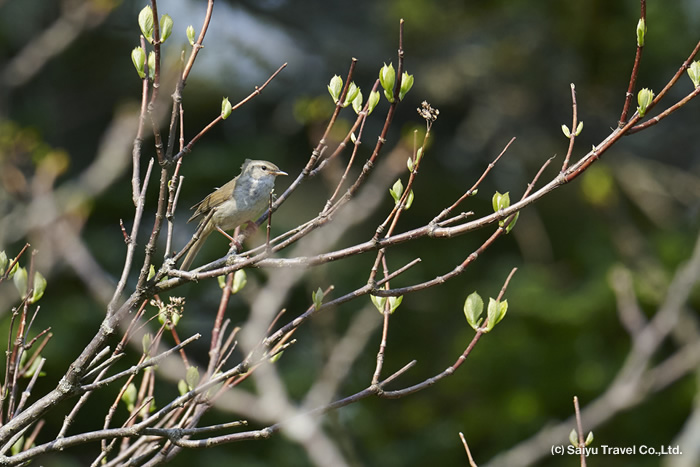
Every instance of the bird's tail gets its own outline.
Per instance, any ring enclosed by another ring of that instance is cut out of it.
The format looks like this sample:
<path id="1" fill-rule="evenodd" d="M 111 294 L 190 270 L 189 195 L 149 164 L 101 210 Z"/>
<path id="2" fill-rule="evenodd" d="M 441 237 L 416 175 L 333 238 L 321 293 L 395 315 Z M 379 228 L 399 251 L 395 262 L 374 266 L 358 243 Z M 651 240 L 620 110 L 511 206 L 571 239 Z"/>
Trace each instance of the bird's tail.
<path id="1" fill-rule="evenodd" d="M 182 270 L 189 270 L 191 265 L 199 251 L 201 249 L 209 234 L 209 233 L 206 229 L 202 233 L 199 239 L 192 245 L 184 259 L 180 268 Z"/>

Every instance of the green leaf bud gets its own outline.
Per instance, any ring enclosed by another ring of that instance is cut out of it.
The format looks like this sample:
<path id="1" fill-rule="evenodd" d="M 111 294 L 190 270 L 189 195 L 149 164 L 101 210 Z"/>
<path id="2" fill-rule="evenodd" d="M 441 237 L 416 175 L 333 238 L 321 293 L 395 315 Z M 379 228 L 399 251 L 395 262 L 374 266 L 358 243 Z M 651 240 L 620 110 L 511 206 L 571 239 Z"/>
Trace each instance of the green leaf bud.
<path id="1" fill-rule="evenodd" d="M 378 91 L 374 91 L 370 93 L 369 99 L 368 110 L 368 115 L 369 113 L 370 115 L 377 105 L 380 99 L 380 94 Z"/>
<path id="2" fill-rule="evenodd" d="M 160 20 L 160 40 L 163 44 L 171 34 L 173 29 L 173 20 L 168 14 L 164 14 Z"/>
<path id="3" fill-rule="evenodd" d="M 647 27 L 644 19 L 640 18 L 637 25 L 636 31 L 637 39 L 637 43 L 638 47 L 643 47 L 645 44 L 645 36 L 647 31 Z"/>
<path id="4" fill-rule="evenodd" d="M 360 92 L 359 91 L 357 95 L 352 102 L 352 107 L 356 114 L 358 114 L 362 111 L 363 97 L 362 93 Z"/>
<path id="5" fill-rule="evenodd" d="M 33 304 L 40 300 L 44 293 L 47 285 L 47 281 L 41 273 L 37 271 L 35 274 L 34 279 L 32 296 L 30 299 L 29 303 Z"/>
<path id="6" fill-rule="evenodd" d="M 346 95 L 345 102 L 343 103 L 343 107 L 346 107 L 351 104 L 360 92 L 360 88 L 353 82 L 351 82 L 349 86 L 348 91 Z"/>
<path id="7" fill-rule="evenodd" d="M 370 294 L 370 298 L 372 302 L 380 313 L 384 314 L 384 312 L 385 305 L 387 297 L 382 297 L 371 295 Z"/>
<path id="8" fill-rule="evenodd" d="M 589 446 L 594 440 L 594 436 L 592 431 L 590 431 L 587 436 L 585 442 L 585 446 Z"/>
<path id="9" fill-rule="evenodd" d="M 149 77 L 152 81 L 154 79 L 155 71 L 156 60 L 155 51 L 150 51 L 148 57 L 148 69 Z"/>
<path id="10" fill-rule="evenodd" d="M 274 364 L 275 363 L 281 358 L 284 352 L 285 351 L 281 351 L 271 356 L 273 357 L 269 358 L 269 362 Z"/>
<path id="11" fill-rule="evenodd" d="M 339 99 L 341 92 L 342 92 L 343 82 L 342 78 L 338 75 L 334 75 L 330 82 L 328 86 L 328 90 L 334 102 L 337 103 Z"/>
<path id="12" fill-rule="evenodd" d="M 406 210 L 410 209 L 414 200 L 414 194 L 413 190 L 410 190 L 406 198 L 405 203 L 403 209 Z"/>
<path id="13" fill-rule="evenodd" d="M 423 156 L 423 147 L 419 147 L 416 154 L 416 162 L 419 162 Z"/>
<path id="14" fill-rule="evenodd" d="M 694 88 L 698 88 L 700 85 L 700 61 L 694 61 L 688 68 L 687 72 L 694 85 Z"/>
<path id="15" fill-rule="evenodd" d="M 192 45 L 193 46 L 195 42 L 195 31 L 193 26 L 189 25 L 186 29 L 186 35 L 188 40 L 191 46 Z"/>
<path id="16" fill-rule="evenodd" d="M 232 291 L 235 294 L 244 288 L 247 283 L 247 275 L 244 269 L 239 269 L 234 273 Z"/>
<path id="17" fill-rule="evenodd" d="M 0 276 L 2 276 L 5 274 L 7 266 L 8 266 L 9 262 L 5 251 L 3 250 L 4 251 L 0 251 Z"/>
<path id="18" fill-rule="evenodd" d="M 487 309 L 488 322 L 483 332 L 490 332 L 504 317 L 507 311 L 508 307 L 507 300 L 501 302 L 494 299 L 490 297 L 489 302 Z"/>
<path id="19" fill-rule="evenodd" d="M 14 284 L 21 298 L 24 299 L 27 293 L 27 273 L 26 268 L 22 267 L 15 272 L 13 279 Z"/>
<path id="20" fill-rule="evenodd" d="M 575 136 L 579 136 L 581 134 L 583 127 L 583 121 L 580 121 L 578 124 L 576 129 Z"/>
<path id="21" fill-rule="evenodd" d="M 138 74 L 141 79 L 145 78 L 145 67 L 146 55 L 144 49 L 141 47 L 137 47 L 132 50 L 131 57 L 132 61 L 136 70 Z"/>
<path id="22" fill-rule="evenodd" d="M 312 301 L 315 309 L 318 310 L 321 306 L 323 302 L 324 294 L 323 290 L 319 287 L 316 291 L 312 292 Z"/>
<path id="23" fill-rule="evenodd" d="M 227 97 L 226 97 L 222 99 L 221 112 L 221 116 L 223 120 L 227 119 L 230 115 L 232 111 L 232 106 Z"/>
<path id="24" fill-rule="evenodd" d="M 464 313 L 469 325 L 475 330 L 477 331 L 482 321 L 481 316 L 484 306 L 483 301 L 479 294 L 475 291 L 466 298 L 464 306 Z"/>
<path id="25" fill-rule="evenodd" d="M 151 43 L 153 43 L 154 20 L 152 11 L 151 6 L 145 6 L 140 12 L 138 16 L 138 23 L 142 32 L 143 36 Z"/>
<path id="26" fill-rule="evenodd" d="M 502 194 L 497 191 L 492 198 L 492 205 L 495 213 L 510 206 L 509 192 Z"/>
<path id="27" fill-rule="evenodd" d="M 573 428 L 569 434 L 569 441 L 574 447 L 579 448 L 578 436 L 576 430 L 574 429 Z"/>
<path id="28" fill-rule="evenodd" d="M 391 62 L 387 67 L 386 63 L 380 70 L 379 77 L 381 86 L 384 90 L 385 97 L 391 102 L 393 103 L 393 90 L 395 83 L 395 71 Z"/>
<path id="29" fill-rule="evenodd" d="M 395 310 L 399 307 L 402 302 L 403 298 L 403 296 L 391 296 L 393 297 L 388 297 L 389 305 L 389 314 L 393 314 Z"/>
<path id="30" fill-rule="evenodd" d="M 561 128 L 563 133 L 567 139 L 570 138 L 571 134 L 569 129 L 567 125 L 563 124 L 562 124 Z"/>
<path id="31" fill-rule="evenodd" d="M 135 408 L 135 404 L 138 394 L 136 387 L 134 383 L 130 383 L 127 388 L 123 393 L 121 399 L 126 405 L 127 411 L 131 412 Z"/>
<path id="32" fill-rule="evenodd" d="M 197 366 L 190 366 L 187 370 L 185 380 L 190 391 L 195 388 L 196 388 L 200 380 L 200 376 Z"/>
<path id="33" fill-rule="evenodd" d="M 403 194 L 404 188 L 402 183 L 400 179 L 398 179 L 394 184 L 392 188 L 389 189 L 391 195 L 395 202 L 395 204 L 398 204 Z"/>
<path id="34" fill-rule="evenodd" d="M 180 396 L 182 396 L 188 393 L 189 389 L 186 382 L 183 379 L 179 380 L 177 386 Z"/>
<path id="35" fill-rule="evenodd" d="M 518 211 L 513 218 L 513 219 L 506 227 L 506 234 L 510 233 L 510 232 L 514 227 L 519 217 L 520 213 L 519 211 Z M 506 221 L 501 221 L 504 222 Z"/>
<path id="36" fill-rule="evenodd" d="M 644 88 L 638 92 L 638 112 L 640 117 L 644 117 L 649 106 L 653 102 L 654 96 L 654 92 L 648 88 Z"/>
<path id="37" fill-rule="evenodd" d="M 413 85 L 414 81 L 414 77 L 406 72 L 402 73 L 402 77 L 399 95 L 399 100 L 403 100 L 406 94 L 409 92 Z"/>

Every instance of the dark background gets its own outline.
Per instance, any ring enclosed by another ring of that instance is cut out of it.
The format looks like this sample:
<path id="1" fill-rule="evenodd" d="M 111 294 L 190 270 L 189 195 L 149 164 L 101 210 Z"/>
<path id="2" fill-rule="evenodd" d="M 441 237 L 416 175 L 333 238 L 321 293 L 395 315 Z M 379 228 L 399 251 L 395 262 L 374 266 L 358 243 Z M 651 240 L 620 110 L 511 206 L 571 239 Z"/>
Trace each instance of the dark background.
<path id="1" fill-rule="evenodd" d="M 405 19 L 406 68 L 416 83 L 399 108 L 389 136 L 389 149 L 424 125 L 414 110 L 424 99 L 441 111 L 415 188 L 416 202 L 399 224 L 399 232 L 423 224 L 468 189 L 512 137 L 518 138 L 466 208 L 487 215 L 493 191 L 509 192 L 517 199 L 545 159 L 558 155 L 542 179 L 554 178 L 568 146 L 559 126 L 571 124 L 570 82 L 576 84 L 579 118 L 586 123 L 573 154 L 576 159 L 608 135 L 619 118 L 634 56 L 639 4 L 635 1 L 443 1 L 411 0 L 338 2 L 270 0 L 216 3 L 213 22 L 184 94 L 187 140 L 218 114 L 222 95 L 238 102 L 285 61 L 290 65 L 261 94 L 201 140 L 182 168 L 187 180 L 181 196 L 176 247 L 186 243 L 191 227 L 183 228 L 187 208 L 237 173 L 244 157 L 267 158 L 294 176 L 303 167 L 333 108 L 325 86 L 334 74 L 345 76 L 352 56 L 358 59 L 355 81 L 367 95 L 383 62 L 396 62 L 399 17 Z M 458 432 L 463 431 L 479 464 L 532 435 L 549 422 L 571 416 L 573 394 L 586 405 L 608 387 L 628 353 L 631 339 L 620 324 L 608 276 L 619 264 L 632 270 L 640 305 L 651 317 L 678 265 L 691 254 L 698 227 L 698 102 L 693 102 L 655 127 L 621 141 L 582 177 L 525 210 L 512 234 L 502 239 L 462 275 L 440 287 L 408 296 L 392 319 L 386 366 L 387 375 L 414 358 L 419 363 L 397 383 L 407 387 L 450 366 L 474 335 L 461 313 L 465 297 L 475 289 L 485 298 L 496 295 L 511 267 L 519 268 L 506 294 L 510 305 L 507 319 L 481 341 L 460 371 L 426 391 L 395 401 L 369 399 L 328 415 L 324 424 L 355 465 L 466 465 Z M 84 3 L 0 0 L 0 159 L 5 171 L 0 188 L 0 216 L 31 195 L 10 181 L 9 163 L 28 176 L 43 157 L 68 162 L 55 184 L 67 183 L 92 162 L 111 121 L 138 105 L 141 85 L 129 58 L 138 41 L 137 15 L 144 2 L 93 1 L 85 27 L 67 26 L 79 35 L 24 77 L 11 66 L 20 53 L 62 15 Z M 38 327 L 53 326 L 44 386 L 49 389 L 92 335 L 104 312 L 63 260 L 44 270 L 49 282 Z M 682 428 L 697 397 L 697 380 L 689 375 L 595 430 L 596 443 L 618 446 L 670 444 Z M 647 41 L 637 86 L 660 90 L 698 42 L 700 3 L 649 1 Z M 88 197 L 74 215 L 85 225 L 82 236 L 102 268 L 115 280 L 121 270 L 124 248 L 117 220 L 132 217 L 130 169 L 120 168 L 96 197 Z M 324 340 L 339 332 L 361 305 L 351 303 L 303 328 L 279 365 L 293 396 L 302 397 L 324 359 Z M 449 240 L 424 240 L 388 251 L 394 269 L 420 255 L 423 263 L 392 285 L 408 285 L 449 271 L 492 233 L 488 230 Z M 270 439 L 181 454 L 174 463 L 308 466 L 304 451 L 281 435 Z M 289 310 L 304 310 L 314 289 L 334 284 L 339 295 L 364 284 L 374 255 L 315 269 L 293 295 Z M 174 35 L 165 43 L 163 108 L 166 112 L 187 24 L 200 29 L 206 1 L 160 2 L 159 13 L 169 13 L 175 21 Z M 277 229 L 289 228 L 318 214 L 329 186 L 319 178 L 295 194 L 276 216 Z M 216 283 L 186 289 L 193 314 L 181 333 L 205 328 L 218 300 Z M 370 381 L 380 336 L 377 332 L 341 389 L 341 397 L 365 387 Z M 24 236 L 6 224 L 0 232 L 0 248 L 15 254 L 27 238 L 40 242 L 41 232 L 31 228 Z M 385 208 L 345 236 L 342 247 L 368 239 L 392 204 L 387 192 Z M 85 459 L 73 450 L 46 460 L 47 465 L 81 465 L 97 453 L 97 445 Z M 658 465 L 657 457 L 618 457 L 598 459 L 606 465 Z M 367 158 L 382 118 L 376 116 L 368 126 L 360 157 Z M 9 283 L 0 286 L 4 330 L 15 291 Z M 670 104 L 692 90 L 686 75 L 667 97 Z M 546 458 L 542 465 L 577 465 L 577 458 Z M 235 321 L 243 323 L 246 311 L 235 299 L 232 306 Z M 62 420 L 59 415 L 43 429 L 53 432 Z M 346 113 L 338 128 L 347 128 L 354 114 Z M 131 158 L 127 143 L 115 159 Z M 252 272 L 253 280 L 264 281 L 264 273 Z M 217 423 L 224 417 L 212 415 L 206 422 Z M 203 252 L 214 259 L 216 246 Z M 175 390 L 163 388 L 164 400 Z M 80 422 L 96 424 L 86 414 Z M 280 180 L 278 193 L 290 182 Z M 697 289 L 691 305 L 700 303 Z"/>

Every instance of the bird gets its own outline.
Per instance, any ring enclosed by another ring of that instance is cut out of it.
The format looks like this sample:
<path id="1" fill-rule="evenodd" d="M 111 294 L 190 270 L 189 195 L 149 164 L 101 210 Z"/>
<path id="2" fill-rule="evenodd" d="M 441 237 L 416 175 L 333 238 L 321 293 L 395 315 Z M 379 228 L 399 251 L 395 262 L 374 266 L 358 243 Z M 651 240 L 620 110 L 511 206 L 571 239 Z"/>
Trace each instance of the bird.
<path id="1" fill-rule="evenodd" d="M 187 222 L 199 220 L 198 231 L 210 211 L 214 212 L 201 232 L 199 239 L 192 245 L 181 265 L 181 270 L 188 270 L 193 261 L 209 235 L 216 229 L 225 234 L 225 230 L 232 230 L 246 222 L 256 220 L 267 208 L 270 194 L 273 190 L 276 177 L 287 173 L 279 169 L 275 164 L 268 161 L 246 159 L 242 165 L 240 174 L 207 196 L 201 201 L 192 207 L 195 211 Z"/>

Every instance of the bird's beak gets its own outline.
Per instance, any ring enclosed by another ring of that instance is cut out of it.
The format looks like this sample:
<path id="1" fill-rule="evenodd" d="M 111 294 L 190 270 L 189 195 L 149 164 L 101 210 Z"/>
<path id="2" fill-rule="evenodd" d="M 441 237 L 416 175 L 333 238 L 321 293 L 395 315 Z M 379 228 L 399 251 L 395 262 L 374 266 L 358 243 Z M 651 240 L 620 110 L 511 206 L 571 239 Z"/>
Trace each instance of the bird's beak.
<path id="1" fill-rule="evenodd" d="M 285 176 L 288 175 L 286 172 L 279 170 L 270 172 L 271 174 L 276 176 L 285 175 Z"/>

